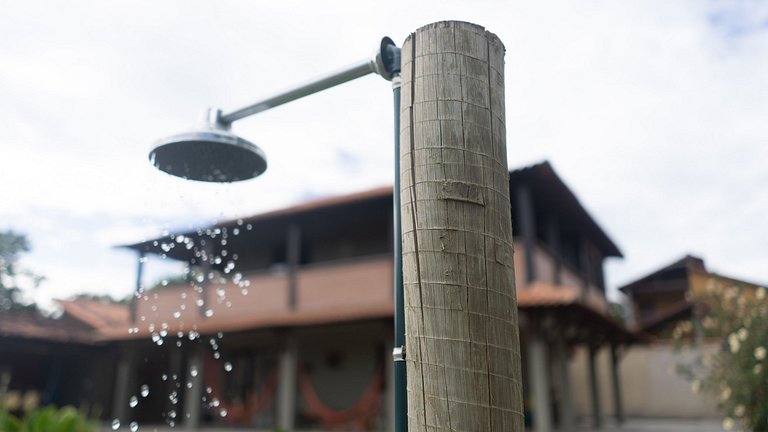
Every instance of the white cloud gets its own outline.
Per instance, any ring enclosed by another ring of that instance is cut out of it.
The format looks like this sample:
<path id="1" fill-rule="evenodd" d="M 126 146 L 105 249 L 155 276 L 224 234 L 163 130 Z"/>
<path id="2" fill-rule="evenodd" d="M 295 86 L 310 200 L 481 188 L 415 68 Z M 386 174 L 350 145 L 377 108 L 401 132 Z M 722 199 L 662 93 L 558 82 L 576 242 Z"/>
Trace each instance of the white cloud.
<path id="1" fill-rule="evenodd" d="M 90 269 L 63 259 L 59 254 L 66 249 L 85 263 L 113 253 L 107 244 L 198 221 L 250 213 L 289 204 L 302 196 L 346 192 L 388 183 L 392 178 L 391 92 L 387 82 L 371 76 L 235 124 L 236 132 L 258 143 L 268 154 L 270 168 L 261 179 L 225 187 L 181 181 L 156 171 L 145 160 L 153 140 L 192 125 L 199 111 L 211 104 L 231 109 L 368 56 L 384 34 L 399 42 L 420 25 L 443 19 L 459 19 L 483 24 L 506 43 L 507 123 L 510 167 L 548 158 L 628 256 L 608 266 L 610 284 L 623 283 L 685 253 L 700 253 L 717 271 L 768 282 L 761 238 L 766 238 L 768 172 L 761 164 L 768 159 L 767 132 L 768 98 L 766 8 L 757 2 L 458 2 L 398 2 L 375 8 L 364 2 L 336 2 L 330 5 L 301 2 L 182 1 L 80 2 L 53 3 L 36 0 L 5 3 L 0 22 L 0 114 L 8 126 L 0 143 L 0 182 L 3 186 L 0 227 L 17 227 L 29 232 L 36 245 L 28 265 L 57 275 L 49 284 L 73 287 Z M 103 260 L 99 281 L 109 274 L 132 281 L 133 263 Z"/>

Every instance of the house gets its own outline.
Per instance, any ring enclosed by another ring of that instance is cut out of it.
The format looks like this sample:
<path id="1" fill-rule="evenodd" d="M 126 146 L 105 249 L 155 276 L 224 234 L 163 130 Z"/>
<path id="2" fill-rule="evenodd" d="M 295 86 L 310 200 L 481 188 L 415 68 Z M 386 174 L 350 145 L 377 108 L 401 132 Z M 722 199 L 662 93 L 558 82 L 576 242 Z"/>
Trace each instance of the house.
<path id="1" fill-rule="evenodd" d="M 758 288 L 756 284 L 714 273 L 707 270 L 703 259 L 689 254 L 680 259 L 623 286 L 618 289 L 627 295 L 634 318 L 634 324 L 638 330 L 661 339 L 669 339 L 675 325 L 682 320 L 689 320 L 697 315 L 696 306 L 691 299 L 697 294 L 703 294 L 709 285 L 714 283 L 724 287 L 737 285 L 752 289 Z M 695 325 L 694 330 L 701 331 L 701 327 Z M 704 337 L 699 333 L 698 338 Z"/>
<path id="2" fill-rule="evenodd" d="M 626 414 L 635 417 L 667 417 L 699 419 L 719 416 L 717 395 L 694 392 L 690 381 L 676 371 L 682 365 L 689 365 L 704 357 L 713 355 L 722 350 L 722 335 L 715 335 L 707 331 L 702 319 L 707 309 L 705 304 L 695 301 L 696 297 L 713 288 L 725 288 L 736 285 L 752 289 L 757 288 L 754 284 L 708 271 L 703 258 L 687 255 L 619 288 L 628 296 L 630 315 L 634 317 L 633 329 L 646 336 L 651 343 L 624 348 L 619 352 L 622 359 L 619 372 L 620 380 L 633 390 L 626 393 L 622 408 Z M 673 339 L 673 332 L 680 322 L 692 323 L 693 336 L 686 348 L 682 349 Z M 603 390 L 610 389 L 607 385 L 611 378 L 606 368 L 613 360 L 605 352 L 598 357 L 599 380 L 603 385 Z M 588 361 L 586 353 L 577 351 L 572 359 L 572 368 L 577 371 L 585 369 Z M 590 401 L 585 397 L 574 399 L 574 405 L 579 413 L 589 410 Z M 576 377 L 575 385 L 589 385 L 586 377 Z M 610 405 L 610 400 L 603 400 L 603 405 Z"/>
<path id="3" fill-rule="evenodd" d="M 170 233 L 161 237 L 125 246 L 138 254 L 137 292 L 121 324 L 87 317 L 91 314 L 109 316 L 92 303 L 86 308 L 64 303 L 65 313 L 90 324 L 94 340 L 111 347 L 115 360 L 111 415 L 123 422 L 183 424 L 191 428 L 220 425 L 293 430 L 390 430 L 394 410 L 392 360 L 393 332 L 392 189 L 388 187 L 307 202 L 288 208 L 218 223 L 209 227 Z M 574 422 L 571 394 L 583 390 L 570 387 L 569 360 L 574 347 L 588 348 L 591 360 L 605 346 L 613 353 L 618 347 L 635 342 L 637 337 L 609 314 L 603 272 L 604 260 L 622 255 L 613 241 L 593 219 L 547 161 L 510 172 L 517 296 L 520 318 L 526 407 L 536 431 L 550 431 L 555 424 L 568 429 Z M 141 275 L 148 254 L 187 263 L 184 278 L 148 290 Z M 603 423 L 595 361 L 590 362 L 592 413 L 597 427 Z M 621 391 L 615 354 L 611 368 L 613 399 L 620 407 Z"/>

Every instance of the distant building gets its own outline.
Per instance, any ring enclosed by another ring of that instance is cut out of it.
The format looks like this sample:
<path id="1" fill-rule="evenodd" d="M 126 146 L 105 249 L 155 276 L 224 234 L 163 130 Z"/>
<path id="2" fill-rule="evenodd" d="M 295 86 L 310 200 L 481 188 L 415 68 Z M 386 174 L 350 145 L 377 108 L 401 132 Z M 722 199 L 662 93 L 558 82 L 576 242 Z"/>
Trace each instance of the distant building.
<path id="1" fill-rule="evenodd" d="M 704 260 L 698 257 L 688 255 L 618 289 L 629 297 L 635 326 L 637 330 L 662 339 L 669 338 L 676 324 L 682 320 L 689 320 L 696 317 L 696 305 L 691 300 L 695 294 L 703 294 L 709 285 L 714 284 L 724 287 L 735 285 L 753 289 L 758 286 L 752 283 L 710 272 L 706 268 Z M 701 330 L 700 326 L 693 329 Z"/>
<path id="2" fill-rule="evenodd" d="M 704 325 L 709 306 L 703 301 L 696 300 L 711 289 L 725 289 L 735 285 L 750 289 L 757 288 L 754 284 L 708 271 L 702 258 L 687 255 L 620 288 L 630 299 L 630 313 L 634 318 L 632 328 L 646 336 L 651 343 L 633 346 L 621 352 L 622 359 L 620 373 L 622 381 L 633 389 L 625 395 L 623 410 L 629 415 L 636 417 L 652 417 L 699 418 L 719 416 L 717 394 L 692 392 L 692 383 L 677 371 L 680 366 L 693 363 L 702 356 L 711 356 L 722 350 L 722 335 L 715 334 Z M 683 322 L 692 329 L 687 349 L 680 349 L 679 343 L 674 340 L 675 329 Z M 586 355 L 577 351 L 572 363 L 576 372 L 586 369 Z M 574 403 L 577 412 L 582 413 L 589 410 L 590 400 L 576 397 Z M 609 365 L 612 359 L 602 354 L 597 360 L 600 365 Z M 576 385 L 585 385 L 588 381 L 574 372 Z M 600 381 L 604 384 L 611 380 L 603 366 Z M 602 405 L 610 405 L 608 400 Z"/>
<path id="3" fill-rule="evenodd" d="M 392 188 L 380 188 L 354 194 L 328 198 L 129 245 L 139 255 L 137 292 L 121 323 L 108 323 L 88 315 L 114 316 L 93 304 L 64 303 L 65 315 L 90 324 L 94 341 L 109 345 L 116 361 L 107 367 L 115 370 L 111 415 L 128 422 L 184 424 L 191 428 L 221 425 L 294 430 L 389 430 L 393 416 L 391 355 L 393 327 Z M 608 314 L 602 263 L 609 257 L 622 257 L 618 249 L 547 162 L 510 172 L 517 295 L 520 316 L 526 408 L 537 431 L 550 430 L 554 423 L 567 427 L 575 422 L 571 402 L 571 392 L 590 391 L 596 424 L 603 422 L 594 361 L 590 363 L 592 380 L 588 390 L 571 388 L 568 364 L 572 350 L 581 345 L 594 354 L 602 347 L 616 348 L 636 341 L 636 336 Z M 186 280 L 149 290 L 141 285 L 142 266 L 148 253 L 187 263 Z M 615 403 L 622 403 L 616 360 L 610 365 Z"/>

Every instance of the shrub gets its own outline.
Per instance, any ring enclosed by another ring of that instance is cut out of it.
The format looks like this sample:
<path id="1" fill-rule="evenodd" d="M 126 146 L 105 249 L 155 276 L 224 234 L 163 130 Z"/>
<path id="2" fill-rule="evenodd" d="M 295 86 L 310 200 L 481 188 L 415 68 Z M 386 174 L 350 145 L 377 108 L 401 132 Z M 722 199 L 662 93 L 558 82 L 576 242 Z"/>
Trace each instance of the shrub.
<path id="1" fill-rule="evenodd" d="M 678 370 L 691 379 L 693 392 L 708 391 L 717 395 L 720 408 L 727 414 L 723 421 L 723 427 L 728 430 L 738 427 L 756 432 L 768 430 L 768 312 L 765 288 L 749 288 L 738 286 L 721 287 L 715 281 L 711 281 L 705 292 L 693 295 L 691 299 L 700 312 L 698 322 L 683 321 L 677 324 L 672 336 L 679 341 L 690 340 L 697 325 L 707 335 L 716 335 L 722 338 L 722 349 L 712 355 L 703 355 L 691 364 L 685 365 Z"/>
<path id="2" fill-rule="evenodd" d="M 65 407 L 60 409 L 51 406 L 43 408 L 37 409 L 27 412 L 25 416 L 21 419 L 17 418 L 6 410 L 0 407 L 0 431 L 5 432 L 93 432 L 97 431 L 97 425 L 93 422 L 89 420 L 72 407 Z"/>

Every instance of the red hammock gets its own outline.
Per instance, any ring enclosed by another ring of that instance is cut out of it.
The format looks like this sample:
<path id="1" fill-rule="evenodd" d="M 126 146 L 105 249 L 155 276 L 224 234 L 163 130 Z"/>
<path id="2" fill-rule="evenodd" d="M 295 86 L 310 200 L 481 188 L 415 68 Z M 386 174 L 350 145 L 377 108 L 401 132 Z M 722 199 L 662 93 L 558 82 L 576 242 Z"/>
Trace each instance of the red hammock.
<path id="1" fill-rule="evenodd" d="M 384 368 L 380 367 L 370 385 L 362 394 L 354 406 L 346 410 L 333 410 L 323 403 L 316 391 L 306 370 L 300 366 L 299 371 L 299 382 L 302 395 L 307 405 L 308 416 L 319 420 L 323 427 L 331 429 L 348 428 L 358 431 L 368 430 L 369 426 L 379 409 L 384 378 Z"/>
<path id="2" fill-rule="evenodd" d="M 277 385 L 277 370 L 271 372 L 258 394 L 249 394 L 246 401 L 236 400 L 230 404 L 220 395 L 219 386 L 222 367 L 219 361 L 212 357 L 206 357 L 205 374 L 205 378 L 206 386 L 211 388 L 212 392 L 208 395 L 209 399 L 217 399 L 219 402 L 219 406 L 215 408 L 217 417 L 223 409 L 227 412 L 225 419 L 229 424 L 248 424 L 256 414 L 267 408 L 273 401 Z"/>

